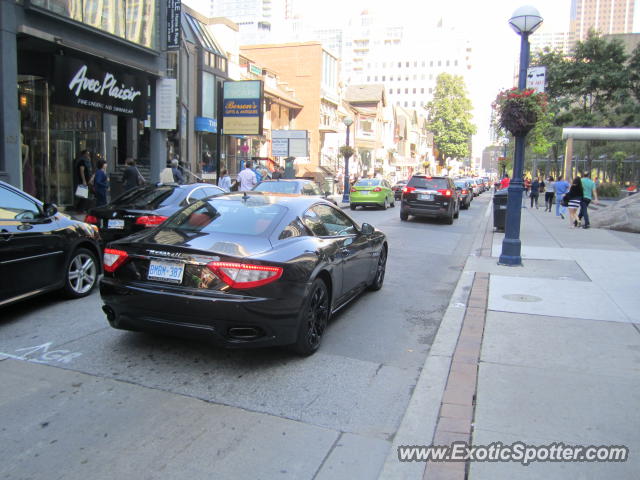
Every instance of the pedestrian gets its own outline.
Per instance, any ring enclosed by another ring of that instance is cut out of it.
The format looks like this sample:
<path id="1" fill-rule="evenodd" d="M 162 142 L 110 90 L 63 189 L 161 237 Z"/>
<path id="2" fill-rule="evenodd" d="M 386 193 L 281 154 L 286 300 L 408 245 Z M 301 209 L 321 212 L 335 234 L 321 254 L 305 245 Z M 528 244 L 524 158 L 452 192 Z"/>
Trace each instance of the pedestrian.
<path id="1" fill-rule="evenodd" d="M 89 207 L 89 182 L 92 177 L 92 163 L 90 154 L 88 150 L 82 150 L 79 156 L 74 163 L 74 192 L 77 192 L 77 187 L 82 186 L 86 189 L 86 197 L 82 196 L 76 195 L 76 209 L 80 212 L 86 212 Z"/>
<path id="2" fill-rule="evenodd" d="M 554 184 L 554 188 L 556 207 L 556 216 L 560 216 L 563 220 L 565 218 L 566 208 L 562 203 L 564 195 L 568 192 L 570 186 L 568 182 L 563 179 L 562 175 L 558 175 L 558 179 Z"/>
<path id="3" fill-rule="evenodd" d="M 525 197 L 528 197 L 529 195 L 530 190 L 531 186 L 531 180 L 527 177 L 528 178 L 524 179 L 524 191 Z"/>
<path id="4" fill-rule="evenodd" d="M 254 186 L 258 183 L 257 178 L 255 173 L 252 169 L 252 165 L 251 161 L 246 161 L 245 167 L 237 176 L 237 180 L 239 184 L 239 191 L 248 191 L 252 190 Z"/>
<path id="5" fill-rule="evenodd" d="M 580 177 L 575 177 L 567 194 L 567 200 L 569 212 L 569 219 L 571 228 L 575 228 L 579 226 L 578 214 L 583 198 L 583 189 Z"/>
<path id="6" fill-rule="evenodd" d="M 218 186 L 226 192 L 230 192 L 231 190 L 231 180 L 227 170 L 223 169 L 221 172 L 221 177 L 218 183 Z"/>
<path id="7" fill-rule="evenodd" d="M 269 175 L 269 172 L 267 168 L 263 167 L 259 170 L 259 171 L 262 181 L 267 181 L 271 179 Z"/>
<path id="8" fill-rule="evenodd" d="M 508 188 L 508 187 L 510 183 L 510 179 L 508 174 L 505 174 L 500 183 L 500 189 L 503 189 Z"/>
<path id="9" fill-rule="evenodd" d="M 533 208 L 535 202 L 535 208 L 538 209 L 538 199 L 540 191 L 540 188 L 541 184 L 538 177 L 535 177 L 533 181 L 531 182 L 530 187 L 530 198 L 531 208 Z"/>
<path id="10" fill-rule="evenodd" d="M 107 204 L 107 193 L 109 186 L 109 182 L 108 178 L 106 174 L 106 161 L 103 159 L 99 159 L 97 162 L 97 169 L 95 175 L 93 179 L 94 190 L 96 198 L 96 207 L 102 206 Z"/>
<path id="11" fill-rule="evenodd" d="M 134 159 L 128 156 L 125 161 L 126 167 L 123 173 L 122 180 L 123 185 L 125 192 L 145 183 L 145 181 L 143 177 L 140 173 L 136 166 L 136 163 Z"/>
<path id="12" fill-rule="evenodd" d="M 184 178 L 181 170 L 179 167 L 179 160 L 175 157 L 171 162 L 171 168 L 173 177 L 173 181 L 178 184 L 183 184 L 184 182 Z"/>
<path id="13" fill-rule="evenodd" d="M 587 229 L 590 228 L 590 223 L 588 211 L 588 208 L 592 200 L 596 205 L 598 202 L 597 189 L 594 182 L 590 178 L 590 173 L 587 173 L 582 176 L 581 180 L 583 191 L 583 197 L 579 215 L 577 219 L 581 222 L 584 217 L 584 223 L 583 228 Z"/>
<path id="14" fill-rule="evenodd" d="M 278 166 L 277 165 L 272 175 L 272 179 L 275 180 L 279 180 L 282 178 L 284 169 L 281 170 L 282 167 Z"/>
<path id="15" fill-rule="evenodd" d="M 549 175 L 548 180 L 546 185 L 545 183 L 545 211 L 551 212 L 552 207 L 554 203 L 554 195 L 555 197 L 554 188 L 554 177 Z"/>

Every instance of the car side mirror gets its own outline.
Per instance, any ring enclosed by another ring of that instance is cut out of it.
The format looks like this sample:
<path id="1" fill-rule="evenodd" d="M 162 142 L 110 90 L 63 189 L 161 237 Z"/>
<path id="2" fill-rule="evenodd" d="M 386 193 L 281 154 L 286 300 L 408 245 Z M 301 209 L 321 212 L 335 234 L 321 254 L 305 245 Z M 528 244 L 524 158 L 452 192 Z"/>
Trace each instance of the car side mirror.
<path id="1" fill-rule="evenodd" d="M 373 226 L 367 223 L 363 223 L 361 226 L 360 230 L 362 234 L 366 235 L 370 235 L 374 233 L 375 230 Z"/>
<path id="2" fill-rule="evenodd" d="M 42 208 L 44 216 L 48 218 L 53 216 L 57 214 L 58 213 L 58 209 L 56 205 L 52 203 L 44 203 Z"/>

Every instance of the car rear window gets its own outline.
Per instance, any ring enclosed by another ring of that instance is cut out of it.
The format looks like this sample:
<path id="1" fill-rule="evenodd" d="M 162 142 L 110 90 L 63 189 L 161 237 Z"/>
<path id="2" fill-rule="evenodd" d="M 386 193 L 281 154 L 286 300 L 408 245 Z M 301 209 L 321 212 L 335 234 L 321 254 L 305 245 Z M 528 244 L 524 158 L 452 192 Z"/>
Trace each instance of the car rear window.
<path id="1" fill-rule="evenodd" d="M 166 228 L 184 231 L 206 233 L 217 233 L 258 236 L 270 231 L 272 227 L 280 221 L 287 209 L 281 205 L 268 203 L 265 199 L 252 197 L 247 200 L 237 199 L 229 200 L 211 199 L 200 201 L 183 210 L 163 224 L 162 229 Z"/>
<path id="2" fill-rule="evenodd" d="M 268 181 L 259 183 L 254 189 L 256 191 L 275 193 L 292 194 L 296 194 L 298 189 L 295 182 Z"/>
<path id="3" fill-rule="evenodd" d="M 136 188 L 114 199 L 111 204 L 116 207 L 123 208 L 146 209 L 154 209 L 175 203 L 179 203 L 179 199 L 182 195 L 181 190 L 172 186 L 162 186 L 160 187 L 154 187 Z"/>
<path id="4" fill-rule="evenodd" d="M 412 177 L 409 181 L 407 185 L 409 187 L 413 187 L 418 188 L 435 190 L 449 188 L 448 180 L 445 178 L 438 178 L 416 177 Z"/>
<path id="5" fill-rule="evenodd" d="M 467 182 L 463 181 L 455 181 L 456 188 L 457 187 L 466 188 L 467 184 Z"/>
<path id="6" fill-rule="evenodd" d="M 354 185 L 357 186 L 365 186 L 363 187 L 379 186 L 380 184 L 380 180 L 378 179 L 363 179 L 365 180 L 360 180 Z"/>

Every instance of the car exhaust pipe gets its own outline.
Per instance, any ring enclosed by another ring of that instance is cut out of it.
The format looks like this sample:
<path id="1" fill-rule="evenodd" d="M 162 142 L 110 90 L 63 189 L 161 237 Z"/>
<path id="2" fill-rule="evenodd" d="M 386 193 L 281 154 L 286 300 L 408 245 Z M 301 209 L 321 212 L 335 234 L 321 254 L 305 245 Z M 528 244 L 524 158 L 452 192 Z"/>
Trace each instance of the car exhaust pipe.
<path id="1" fill-rule="evenodd" d="M 228 330 L 228 336 L 233 339 L 238 340 L 252 340 L 260 337 L 264 334 L 259 329 L 252 327 L 235 327 Z"/>
<path id="2" fill-rule="evenodd" d="M 106 305 L 102 306 L 103 313 L 105 313 L 110 324 L 114 325 L 116 318 L 116 314 L 114 310 L 110 307 Z"/>

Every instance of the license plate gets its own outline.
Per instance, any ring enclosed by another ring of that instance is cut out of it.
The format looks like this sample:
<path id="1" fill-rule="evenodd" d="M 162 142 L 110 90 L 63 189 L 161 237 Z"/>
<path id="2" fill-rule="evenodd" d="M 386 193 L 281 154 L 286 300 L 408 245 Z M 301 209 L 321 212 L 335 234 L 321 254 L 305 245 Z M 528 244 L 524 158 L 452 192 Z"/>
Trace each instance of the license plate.
<path id="1" fill-rule="evenodd" d="M 151 260 L 147 277 L 151 280 L 158 280 L 173 283 L 181 283 L 182 281 L 184 270 L 184 264 L 175 262 L 168 262 L 156 260 Z"/>
<path id="2" fill-rule="evenodd" d="M 110 229 L 124 229 L 124 220 L 120 219 L 109 219 L 107 224 L 107 228 Z"/>
<path id="3" fill-rule="evenodd" d="M 368 195 L 369 193 L 369 191 L 360 191 L 357 193 L 359 193 L 363 195 Z"/>
<path id="4" fill-rule="evenodd" d="M 429 194 L 419 194 L 418 197 L 419 200 L 432 201 L 433 199 L 433 195 Z"/>

